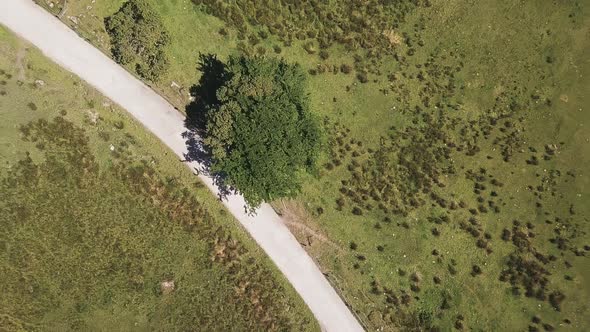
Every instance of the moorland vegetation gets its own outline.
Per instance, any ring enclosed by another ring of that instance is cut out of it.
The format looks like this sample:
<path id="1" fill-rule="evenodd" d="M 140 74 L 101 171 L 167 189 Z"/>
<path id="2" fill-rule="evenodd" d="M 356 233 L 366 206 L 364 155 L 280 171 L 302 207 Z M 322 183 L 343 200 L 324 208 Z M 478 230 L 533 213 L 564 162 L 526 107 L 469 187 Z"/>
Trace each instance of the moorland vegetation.
<path id="1" fill-rule="evenodd" d="M 195 66 L 198 52 L 216 54 L 224 61 L 231 55 L 281 57 L 290 63 L 298 63 L 308 74 L 309 108 L 320 121 L 327 143 L 321 147 L 318 173 L 304 176 L 300 193 L 293 200 L 274 202 L 277 209 L 304 227 L 292 228 L 341 292 L 367 329 L 449 330 L 458 329 L 550 331 L 556 329 L 587 330 L 590 292 L 588 263 L 589 237 L 588 126 L 590 101 L 586 92 L 590 70 L 586 58 L 590 51 L 588 7 L 584 2 L 442 1 L 230 1 L 194 0 L 195 6 L 166 1 L 152 2 L 171 35 L 170 51 L 174 56 L 165 82 L 155 87 L 181 109 L 187 104 L 185 88 L 198 83 L 201 73 L 186 70 Z M 116 13 L 123 1 L 112 0 L 91 10 L 98 20 L 88 19 L 76 27 L 100 48 L 109 45 L 100 19 Z M 169 89 L 170 81 L 179 82 L 180 89 Z M 82 5 L 70 13 L 87 13 Z"/>

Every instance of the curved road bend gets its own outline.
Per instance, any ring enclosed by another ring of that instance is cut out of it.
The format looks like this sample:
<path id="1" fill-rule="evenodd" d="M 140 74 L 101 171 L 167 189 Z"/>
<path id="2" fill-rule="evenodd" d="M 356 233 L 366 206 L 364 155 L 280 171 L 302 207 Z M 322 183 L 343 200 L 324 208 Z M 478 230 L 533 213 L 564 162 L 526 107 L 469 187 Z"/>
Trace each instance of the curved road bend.
<path id="1" fill-rule="evenodd" d="M 56 18 L 29 0 L 0 0 L 0 22 L 18 35 L 32 43 L 48 57 L 81 78 L 128 111 L 182 159 L 187 149 L 185 141 L 180 134 L 185 131 L 184 117 L 160 96 L 83 39 Z M 350 331 L 363 331 L 361 326 L 318 268 L 283 223 L 280 218 L 268 204 L 263 204 L 254 217 L 244 212 L 244 199 L 239 195 L 231 195 L 223 202 L 226 207 L 245 228 L 283 273 L 310 308 L 323 330 L 339 332 Z M 209 177 L 200 174 L 200 178 L 214 194 L 218 195 L 218 190 Z M 201 165 L 194 162 L 186 164 L 192 169 L 196 168 L 201 169 Z"/>

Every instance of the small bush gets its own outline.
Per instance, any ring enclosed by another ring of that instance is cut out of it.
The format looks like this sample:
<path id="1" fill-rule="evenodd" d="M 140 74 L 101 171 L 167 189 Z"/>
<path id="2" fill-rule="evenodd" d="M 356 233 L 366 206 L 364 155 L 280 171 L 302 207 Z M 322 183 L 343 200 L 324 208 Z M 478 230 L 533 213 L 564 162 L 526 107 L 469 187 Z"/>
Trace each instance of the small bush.
<path id="1" fill-rule="evenodd" d="M 120 120 L 114 122 L 114 127 L 120 130 L 124 129 L 124 122 Z"/>
<path id="2" fill-rule="evenodd" d="M 477 265 L 473 265 L 472 268 L 471 276 L 472 275 L 474 277 L 478 275 L 482 274 L 482 272 L 481 268 Z"/>
<path id="3" fill-rule="evenodd" d="M 357 73 L 357 77 L 360 82 L 363 83 L 363 84 L 368 82 L 369 81 L 367 73 L 363 72 L 362 72 L 358 74 Z"/>
<path id="4" fill-rule="evenodd" d="M 347 74 L 351 73 L 353 68 L 350 65 L 346 64 L 342 64 L 340 67 L 340 71 L 345 74 Z"/>
<path id="5" fill-rule="evenodd" d="M 358 207 L 354 207 L 352 210 L 352 212 L 353 214 L 358 216 L 363 215 L 363 210 Z"/>

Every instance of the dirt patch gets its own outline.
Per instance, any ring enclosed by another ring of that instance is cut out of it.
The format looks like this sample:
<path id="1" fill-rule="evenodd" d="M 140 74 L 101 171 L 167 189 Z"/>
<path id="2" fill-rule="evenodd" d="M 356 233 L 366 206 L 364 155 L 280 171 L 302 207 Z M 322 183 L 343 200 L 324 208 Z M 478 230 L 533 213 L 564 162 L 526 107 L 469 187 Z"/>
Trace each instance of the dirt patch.
<path id="1" fill-rule="evenodd" d="M 312 218 L 301 202 L 290 200 L 280 200 L 275 206 L 281 216 L 284 223 L 304 247 L 310 247 L 317 243 L 321 244 L 325 244 L 339 251 L 344 251 L 339 245 L 332 241 L 320 231 L 313 228 L 312 226 L 313 222 Z"/>
<path id="2" fill-rule="evenodd" d="M 169 294 L 173 292 L 175 288 L 175 282 L 172 280 L 165 280 L 160 283 L 160 289 L 162 294 L 165 295 Z"/>
<path id="3" fill-rule="evenodd" d="M 382 35 L 386 37 L 392 47 L 394 47 L 400 44 L 401 44 L 402 40 L 401 36 L 395 32 L 396 31 L 389 29 L 391 30 L 384 30 L 382 33 Z"/>
<path id="4" fill-rule="evenodd" d="M 559 98 L 561 101 L 566 103 L 570 100 L 569 99 L 568 95 L 564 94 L 561 94 Z"/>
<path id="5" fill-rule="evenodd" d="M 26 78 L 25 62 L 26 54 L 27 51 L 24 45 L 21 44 L 16 55 L 16 66 L 18 70 L 18 80 L 25 82 Z"/>

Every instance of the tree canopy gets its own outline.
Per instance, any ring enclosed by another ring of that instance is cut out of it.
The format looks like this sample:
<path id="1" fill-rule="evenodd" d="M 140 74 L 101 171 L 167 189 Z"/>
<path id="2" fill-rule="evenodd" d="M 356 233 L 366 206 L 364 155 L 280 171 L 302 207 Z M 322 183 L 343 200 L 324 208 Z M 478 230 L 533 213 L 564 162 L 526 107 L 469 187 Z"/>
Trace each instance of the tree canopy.
<path id="1" fill-rule="evenodd" d="M 252 208 L 258 206 L 261 202 L 292 195 L 300 189 L 300 179 L 299 172 L 312 169 L 319 150 L 321 136 L 318 124 L 310 112 L 308 99 L 305 89 L 305 74 L 299 65 L 289 64 L 282 60 L 259 57 L 241 57 L 230 57 L 220 74 L 221 80 L 216 88 L 215 100 L 209 103 L 206 109 L 205 144 L 212 156 L 212 171 L 221 174 L 226 184 L 239 190 Z"/>
<path id="2" fill-rule="evenodd" d="M 169 34 L 165 28 L 159 15 L 146 0 L 130 0 L 123 5 L 118 12 L 105 19 L 105 27 L 111 38 L 111 51 L 114 58 L 118 63 L 134 66 L 136 73 L 147 80 L 155 81 L 169 68 L 169 60 L 165 50 L 170 41 Z"/>

